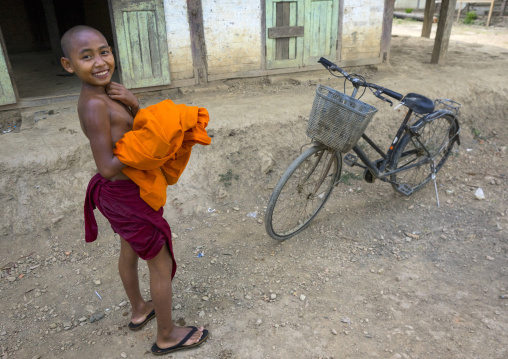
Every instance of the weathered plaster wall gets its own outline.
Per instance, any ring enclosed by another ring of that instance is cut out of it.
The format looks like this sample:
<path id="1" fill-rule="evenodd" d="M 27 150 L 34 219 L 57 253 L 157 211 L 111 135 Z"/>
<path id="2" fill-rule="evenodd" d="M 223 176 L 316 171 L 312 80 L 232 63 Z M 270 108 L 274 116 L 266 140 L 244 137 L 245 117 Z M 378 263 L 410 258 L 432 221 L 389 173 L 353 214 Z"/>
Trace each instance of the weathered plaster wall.
<path id="1" fill-rule="evenodd" d="M 343 34 L 341 46 L 341 61 L 349 60 L 370 59 L 378 58 L 380 54 L 380 42 L 382 31 L 382 25 L 384 6 L 384 0 L 344 0 Z"/>
<path id="2" fill-rule="evenodd" d="M 166 25 L 167 40 L 168 46 L 171 76 L 172 81 L 176 80 L 189 79 L 194 77 L 193 68 L 191 46 L 190 30 L 187 13 L 187 2 L 180 0 L 164 0 L 164 6 Z"/>
<path id="3" fill-rule="evenodd" d="M 424 0 L 396 0 L 394 5 L 395 9 L 405 9 L 409 8 L 414 9 L 424 9 L 426 1 Z"/>
<path id="4" fill-rule="evenodd" d="M 261 41 L 261 25 L 262 21 L 261 6 L 260 0 L 202 0 L 205 38 L 207 50 L 208 74 L 212 75 L 236 72 L 257 70 L 261 69 L 262 60 Z"/>
<path id="5" fill-rule="evenodd" d="M 207 55 L 207 65 L 208 75 L 222 75 L 232 73 L 245 73 L 262 70 L 264 59 L 261 29 L 264 15 L 261 11 L 261 1 L 255 0 L 202 0 L 203 22 Z M 374 59 L 379 58 L 384 4 L 384 0 L 344 0 L 343 33 L 342 41 L 338 44 L 341 48 L 341 61 L 347 61 Z M 166 26 L 172 81 L 190 79 L 194 78 L 192 60 L 190 32 L 187 11 L 187 2 L 182 0 L 164 0 Z"/>

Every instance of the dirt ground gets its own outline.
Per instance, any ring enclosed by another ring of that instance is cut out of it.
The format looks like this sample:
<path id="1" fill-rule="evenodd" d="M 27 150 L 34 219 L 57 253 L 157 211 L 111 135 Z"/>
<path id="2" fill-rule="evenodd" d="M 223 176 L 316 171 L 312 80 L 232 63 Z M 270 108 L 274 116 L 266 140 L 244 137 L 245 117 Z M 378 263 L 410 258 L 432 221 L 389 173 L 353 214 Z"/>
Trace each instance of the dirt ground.
<path id="1" fill-rule="evenodd" d="M 348 180 L 337 187 L 321 213 L 306 231 L 280 244 L 265 234 L 263 217 L 272 188 L 306 142 L 305 129 L 317 82 L 342 89 L 342 81 L 333 78 L 325 71 L 247 80 L 233 80 L 166 94 L 177 102 L 207 107 L 211 116 L 209 131 L 214 140 L 210 147 L 196 147 L 187 169 L 178 184 L 169 188 L 165 216 L 172 227 L 178 271 L 174 280 L 174 319 L 180 325 L 205 324 L 212 336 L 202 348 L 166 356 L 170 358 L 504 358 L 508 357 L 508 177 L 507 173 L 508 117 L 508 29 L 496 27 L 454 26 L 447 66 L 430 65 L 433 41 L 418 37 L 422 23 L 395 20 L 390 64 L 347 69 L 401 93 L 417 92 L 432 98 L 448 97 L 462 103 L 460 145 L 438 175 L 439 209 L 432 184 L 409 197 L 396 194 L 388 183 L 364 183 L 361 171 L 346 166 Z M 82 206 L 86 185 L 94 170 L 90 149 L 79 127 L 73 103 L 25 114 L 21 132 L 1 135 L 0 219 L 0 358 L 151 358 L 149 350 L 155 338 L 155 320 L 138 333 L 128 331 L 130 309 L 116 269 L 120 242 L 97 211 L 101 235 L 95 243 L 84 245 Z M 385 148 L 403 116 L 368 93 L 362 99 L 380 108 L 367 132 Z M 142 292 L 150 298 L 147 264 L 141 263 Z M 165 99 L 163 94 L 140 95 L 143 106 Z M 480 201 L 474 194 L 481 187 L 486 197 Z"/>

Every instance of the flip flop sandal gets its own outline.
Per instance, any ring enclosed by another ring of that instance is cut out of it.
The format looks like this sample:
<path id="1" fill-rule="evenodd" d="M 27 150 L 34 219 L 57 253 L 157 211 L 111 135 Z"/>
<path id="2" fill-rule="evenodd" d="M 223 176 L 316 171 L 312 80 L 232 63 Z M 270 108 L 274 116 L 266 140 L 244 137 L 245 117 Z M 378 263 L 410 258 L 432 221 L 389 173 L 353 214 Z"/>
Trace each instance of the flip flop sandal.
<path id="1" fill-rule="evenodd" d="M 207 329 L 203 330 L 203 334 L 198 342 L 190 345 L 183 345 L 198 329 L 193 326 L 187 327 L 192 329 L 185 338 L 180 341 L 179 343 L 174 346 L 168 348 L 162 349 L 158 347 L 156 343 L 154 343 L 151 349 L 152 354 L 157 355 L 163 355 L 177 351 L 190 349 L 195 348 L 199 346 L 205 342 L 208 338 L 209 333 Z"/>

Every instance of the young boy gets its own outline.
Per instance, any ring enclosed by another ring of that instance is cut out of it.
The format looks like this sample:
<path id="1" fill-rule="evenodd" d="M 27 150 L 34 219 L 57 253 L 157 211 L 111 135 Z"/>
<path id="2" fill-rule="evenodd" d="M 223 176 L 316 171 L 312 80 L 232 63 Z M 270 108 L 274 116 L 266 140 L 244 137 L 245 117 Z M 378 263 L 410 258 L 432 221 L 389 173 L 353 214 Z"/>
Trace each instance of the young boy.
<path id="1" fill-rule="evenodd" d="M 164 354 L 201 345 L 208 338 L 208 331 L 201 327 L 178 327 L 173 324 L 171 315 L 172 303 L 172 291 L 171 282 L 176 266 L 172 252 L 171 235 L 169 226 L 162 216 L 162 207 L 157 211 L 150 207 L 140 198 L 139 189 L 122 171 L 126 167 L 113 152 L 116 142 L 132 129 L 134 117 L 139 110 L 139 105 L 135 96 L 119 83 L 110 82 L 116 65 L 110 47 L 102 34 L 95 29 L 85 26 L 76 26 L 65 33 L 61 40 L 64 56 L 61 60 L 62 66 L 70 73 L 75 73 L 82 83 L 78 106 L 78 111 L 81 127 L 90 142 L 92 153 L 99 172 L 90 182 L 85 203 L 85 215 L 96 206 L 110 222 L 114 231 L 120 235 L 121 245 L 118 267 L 122 282 L 132 307 L 130 329 L 139 330 L 156 315 L 157 319 L 157 337 L 152 349 L 153 354 Z M 138 278 L 138 257 L 147 260 L 150 276 L 150 290 L 153 301 L 145 301 L 141 295 Z"/>

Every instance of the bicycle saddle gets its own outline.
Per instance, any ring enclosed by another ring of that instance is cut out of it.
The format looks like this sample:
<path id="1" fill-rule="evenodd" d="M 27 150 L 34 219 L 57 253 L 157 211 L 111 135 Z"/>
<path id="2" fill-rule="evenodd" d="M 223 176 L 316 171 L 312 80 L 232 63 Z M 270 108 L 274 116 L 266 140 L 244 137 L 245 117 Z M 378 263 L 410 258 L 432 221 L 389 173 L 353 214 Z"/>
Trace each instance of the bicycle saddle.
<path id="1" fill-rule="evenodd" d="M 411 109 L 415 112 L 421 114 L 425 114 L 430 113 L 434 111 L 434 102 L 430 99 L 424 96 L 414 93 L 410 93 L 405 96 L 401 102 L 406 106 Z"/>

